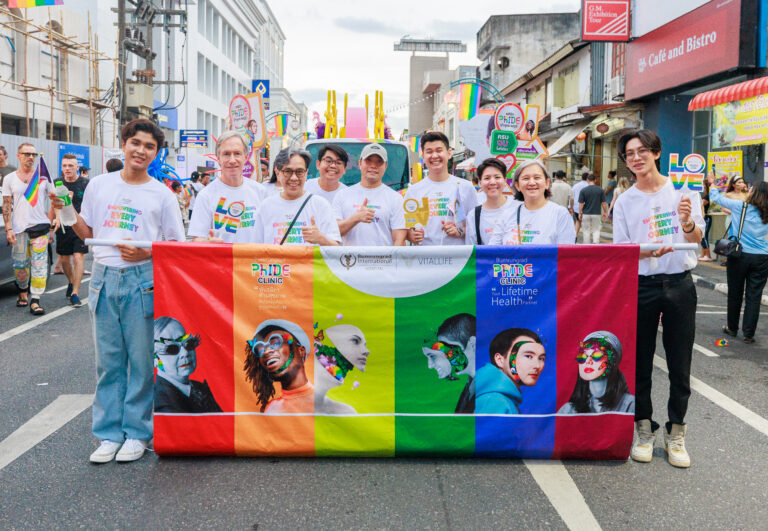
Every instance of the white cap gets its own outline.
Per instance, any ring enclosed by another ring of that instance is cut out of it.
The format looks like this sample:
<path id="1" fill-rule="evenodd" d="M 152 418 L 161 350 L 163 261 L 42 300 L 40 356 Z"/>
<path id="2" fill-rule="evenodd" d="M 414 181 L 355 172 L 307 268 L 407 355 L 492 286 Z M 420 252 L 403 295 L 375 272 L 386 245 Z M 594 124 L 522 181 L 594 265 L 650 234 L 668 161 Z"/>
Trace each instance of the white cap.
<path id="1" fill-rule="evenodd" d="M 302 329 L 301 327 L 294 323 L 286 320 L 278 319 L 269 319 L 259 324 L 254 334 L 254 335 L 258 335 L 261 331 L 270 326 L 282 329 L 288 332 L 295 337 L 299 345 L 305 347 L 308 354 L 311 349 L 311 344 L 307 335 Z"/>
<path id="2" fill-rule="evenodd" d="M 366 159 L 373 155 L 378 155 L 382 158 L 385 163 L 387 162 L 387 151 L 381 144 L 375 143 L 370 144 L 366 145 L 362 151 L 360 158 L 362 160 Z"/>

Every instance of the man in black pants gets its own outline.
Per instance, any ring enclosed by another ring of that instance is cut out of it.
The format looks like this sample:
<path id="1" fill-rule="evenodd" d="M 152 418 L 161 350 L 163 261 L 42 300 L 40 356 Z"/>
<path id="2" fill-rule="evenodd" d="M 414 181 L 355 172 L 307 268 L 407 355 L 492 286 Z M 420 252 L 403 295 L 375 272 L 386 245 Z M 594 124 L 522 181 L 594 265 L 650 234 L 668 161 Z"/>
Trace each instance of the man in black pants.
<path id="1" fill-rule="evenodd" d="M 704 228 L 700 195 L 675 190 L 670 180 L 659 173 L 659 159 L 661 155 L 661 142 L 656 134 L 647 130 L 636 130 L 619 138 L 618 153 L 638 179 L 636 183 L 615 202 L 613 227 L 614 243 L 661 243 L 660 248 L 649 251 L 640 251 L 638 295 L 636 359 L 636 403 L 635 416 L 637 437 L 631 451 L 632 459 L 642 462 L 651 462 L 656 431 L 660 426 L 652 418 L 651 386 L 659 318 L 663 326 L 662 340 L 669 372 L 670 390 L 668 405 L 668 419 L 664 432 L 664 444 L 671 465 L 685 468 L 690 466 L 690 458 L 685 447 L 686 426 L 684 420 L 690 395 L 690 371 L 695 331 L 697 295 L 690 271 L 697 263 L 695 250 L 673 252 L 672 244 L 700 243 Z"/>
<path id="2" fill-rule="evenodd" d="M 56 252 L 60 257 L 62 269 L 68 280 L 68 285 L 65 296 L 73 307 L 81 307 L 82 303 L 79 297 L 79 290 L 84 272 L 85 256 L 88 252 L 88 248 L 71 227 L 59 227 L 56 233 Z M 76 211 L 80 212 L 82 202 L 88 179 L 84 177 L 79 177 L 77 173 L 77 159 L 75 155 L 68 153 L 62 156 L 61 167 L 61 175 L 64 186 L 69 190 L 72 203 Z"/>

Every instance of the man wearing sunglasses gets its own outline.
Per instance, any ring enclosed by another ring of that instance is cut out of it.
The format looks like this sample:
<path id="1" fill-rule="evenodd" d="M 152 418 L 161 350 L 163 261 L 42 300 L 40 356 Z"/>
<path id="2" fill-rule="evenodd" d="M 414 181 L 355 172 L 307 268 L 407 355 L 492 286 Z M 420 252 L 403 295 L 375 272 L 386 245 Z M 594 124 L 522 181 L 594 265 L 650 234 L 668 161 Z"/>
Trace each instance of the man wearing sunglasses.
<path id="1" fill-rule="evenodd" d="M 38 154 L 33 144 L 23 142 L 18 149 L 17 156 L 21 165 L 18 170 L 7 175 L 2 186 L 3 205 L 2 209 L 7 243 L 13 246 L 12 256 L 16 282 L 20 291 L 16 305 L 20 307 L 28 307 L 33 315 L 42 315 L 46 312 L 40 305 L 40 298 L 45 290 L 48 274 L 48 254 L 49 232 L 56 229 L 53 208 L 48 208 L 46 197 L 53 188 L 48 180 L 40 178 L 36 201 L 33 206 L 24 194 L 35 172 Z M 28 292 L 32 294 L 28 301 Z"/>
<path id="2" fill-rule="evenodd" d="M 199 382 L 190 379 L 191 374 L 196 370 L 197 364 L 196 348 L 200 345 L 200 336 L 188 334 L 179 321 L 171 317 L 163 316 L 154 320 L 154 345 L 155 365 L 158 369 L 154 387 L 154 411 L 166 413 L 196 413 L 221 412 L 222 410 L 214 398 L 207 381 Z"/>
<path id="3" fill-rule="evenodd" d="M 252 340 L 247 341 L 245 349 L 246 359 L 244 366 L 246 380 L 251 384 L 261 411 L 268 413 L 314 413 L 314 389 L 306 374 L 304 365 L 309 351 L 309 337 L 297 324 L 281 319 L 270 319 L 259 324 Z M 273 382 L 279 382 L 281 386 L 281 396 L 275 399 L 276 390 Z"/>

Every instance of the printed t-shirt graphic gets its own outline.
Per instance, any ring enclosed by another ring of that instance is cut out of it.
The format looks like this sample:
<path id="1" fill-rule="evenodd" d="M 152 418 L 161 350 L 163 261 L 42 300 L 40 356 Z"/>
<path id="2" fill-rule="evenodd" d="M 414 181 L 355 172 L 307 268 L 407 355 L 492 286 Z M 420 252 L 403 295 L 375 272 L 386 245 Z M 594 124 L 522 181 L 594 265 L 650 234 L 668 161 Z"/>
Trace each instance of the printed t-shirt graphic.
<path id="1" fill-rule="evenodd" d="M 117 171 L 92 180 L 85 191 L 80 214 L 85 223 L 90 226 L 96 239 L 153 241 L 170 240 L 185 241 L 184 229 L 176 196 L 168 187 L 153 179 L 141 185 L 132 185 L 125 183 Z M 93 249 L 94 259 L 103 265 L 115 267 L 127 267 L 150 261 L 126 262 L 120 256 L 120 250 L 113 246 L 95 246 Z"/>
<path id="2" fill-rule="evenodd" d="M 506 202 L 499 209 L 488 209 L 484 207 L 481 212 L 480 223 L 480 228 L 483 245 L 489 245 L 492 238 L 494 229 L 499 220 L 504 217 L 509 209 L 514 208 L 516 209 L 520 202 L 508 196 Z M 465 243 L 469 245 L 477 245 L 477 241 L 475 225 L 475 211 L 473 208 L 468 215 L 466 224 Z"/>
<path id="3" fill-rule="evenodd" d="M 320 186 L 318 178 L 308 179 L 304 186 L 304 191 L 323 198 L 332 205 L 337 194 L 342 190 L 347 188 L 347 185 L 340 183 L 338 188 L 330 192 L 323 190 Z"/>
<path id="4" fill-rule="evenodd" d="M 244 179 L 240 187 L 230 187 L 219 179 L 210 184 L 199 193 L 189 226 L 188 235 L 196 237 L 208 237 L 210 228 L 214 230 L 217 237 L 228 243 L 258 243 L 260 231 L 256 224 L 256 216 L 258 209 L 265 197 L 265 191 L 260 184 Z"/>
<path id="5" fill-rule="evenodd" d="M 613 243 L 662 243 L 666 245 L 686 243 L 685 237 L 677 211 L 679 203 L 683 195 L 690 197 L 692 210 L 691 217 L 697 227 L 703 232 L 705 226 L 702 214 L 701 198 L 698 193 L 685 194 L 675 190 L 672 182 L 668 179 L 664 186 L 656 193 L 646 193 L 637 189 L 636 185 L 620 195 L 616 201 L 614 209 Z M 692 269 L 697 264 L 696 251 L 688 250 L 668 253 L 658 258 L 644 258 L 639 261 L 639 275 L 675 273 Z"/>
<path id="6" fill-rule="evenodd" d="M 518 232 L 517 219 L 517 214 L 520 203 L 514 208 L 507 209 L 504 214 L 498 221 L 494 229 L 490 244 L 499 245 L 538 244 L 542 245 L 573 244 L 576 236 L 572 219 L 567 209 L 548 200 L 545 206 L 537 210 L 530 211 L 523 205 L 520 211 L 520 228 Z"/>
<path id="7" fill-rule="evenodd" d="M 19 234 L 23 232 L 28 228 L 40 224 L 48 224 L 50 221 L 47 215 L 49 202 L 48 197 L 49 192 L 52 188 L 49 182 L 40 178 L 38 193 L 39 198 L 35 206 L 31 206 L 25 197 L 25 191 L 29 183 L 22 182 L 15 171 L 7 175 L 3 181 L 2 192 L 3 197 L 12 197 L 12 226 L 14 233 Z"/>
<path id="8" fill-rule="evenodd" d="M 464 239 L 451 237 L 447 235 L 443 236 L 442 222 L 456 222 L 460 223 L 477 204 L 477 194 L 471 182 L 451 175 L 446 181 L 436 182 L 426 178 L 409 187 L 405 195 L 405 200 L 414 199 L 421 205 L 423 198 L 427 198 L 429 206 L 429 220 L 425 230 L 425 236 L 422 245 L 464 245 Z"/>
<path id="9" fill-rule="evenodd" d="M 263 203 L 256 216 L 256 223 L 260 230 L 259 242 L 267 244 L 280 244 L 285 232 L 301 206 L 308 196 L 306 192 L 301 197 L 294 200 L 286 200 L 279 196 L 272 196 Z M 284 244 L 301 245 L 312 245 L 304 241 L 301 229 L 311 225 L 312 216 L 320 232 L 329 239 L 341 242 L 338 225 L 331 212 L 331 206 L 325 199 L 313 195 L 309 200 L 294 224 Z"/>
<path id="10" fill-rule="evenodd" d="M 374 220 L 370 223 L 359 223 L 343 236 L 343 245 L 374 246 L 384 246 L 393 244 L 391 230 L 405 229 L 405 220 L 402 197 L 386 185 L 382 184 L 375 188 L 365 188 L 359 183 L 341 191 L 336 197 L 333 204 L 333 212 L 336 219 L 343 220 L 354 214 L 367 199 L 367 207 L 374 210 Z"/>

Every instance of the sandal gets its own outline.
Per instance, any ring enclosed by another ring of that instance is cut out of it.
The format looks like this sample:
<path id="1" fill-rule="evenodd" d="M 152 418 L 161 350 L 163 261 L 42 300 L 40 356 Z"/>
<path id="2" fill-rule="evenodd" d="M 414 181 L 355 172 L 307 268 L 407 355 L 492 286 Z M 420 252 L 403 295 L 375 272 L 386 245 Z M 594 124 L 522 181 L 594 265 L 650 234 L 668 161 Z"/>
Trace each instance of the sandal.
<path id="1" fill-rule="evenodd" d="M 29 303 L 28 304 L 28 299 L 24 298 L 22 298 L 20 294 L 17 297 L 16 306 L 19 307 L 27 307 Z"/>
<path id="2" fill-rule="evenodd" d="M 32 300 L 30 304 L 30 313 L 35 316 L 40 316 L 45 314 L 45 309 L 41 306 L 37 300 Z"/>

